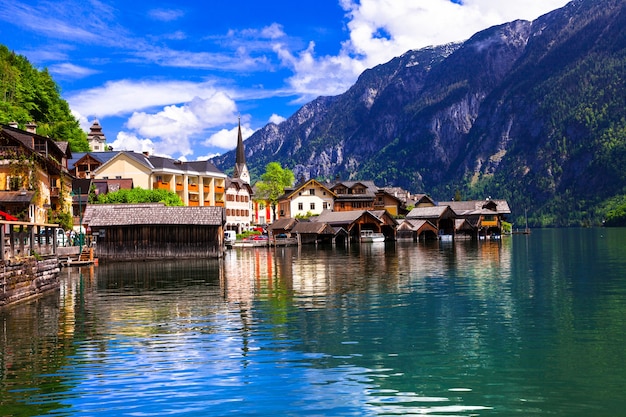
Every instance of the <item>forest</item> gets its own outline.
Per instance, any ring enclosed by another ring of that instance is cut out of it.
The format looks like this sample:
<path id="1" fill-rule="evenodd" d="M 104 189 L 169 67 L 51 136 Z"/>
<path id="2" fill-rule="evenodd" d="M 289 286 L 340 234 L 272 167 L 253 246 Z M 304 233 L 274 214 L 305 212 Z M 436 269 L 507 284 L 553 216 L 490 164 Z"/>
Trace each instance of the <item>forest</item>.
<path id="1" fill-rule="evenodd" d="M 27 58 L 11 51 L 5 45 L 0 45 L 0 124 L 6 124 L 16 121 L 22 130 L 27 123 L 33 122 L 37 123 L 37 133 L 43 136 L 47 136 L 55 140 L 69 142 L 71 150 L 76 152 L 89 151 L 86 132 L 82 130 L 77 120 L 72 114 L 68 103 L 62 98 L 59 86 L 53 79 L 46 68 L 39 70 L 30 63 Z"/>

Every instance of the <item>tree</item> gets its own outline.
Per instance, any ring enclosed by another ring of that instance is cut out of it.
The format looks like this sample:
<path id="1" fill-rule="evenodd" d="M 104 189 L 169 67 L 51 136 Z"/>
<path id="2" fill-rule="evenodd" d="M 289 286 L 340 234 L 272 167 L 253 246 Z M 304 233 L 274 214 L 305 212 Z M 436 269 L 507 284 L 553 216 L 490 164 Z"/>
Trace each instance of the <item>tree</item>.
<path id="1" fill-rule="evenodd" d="M 294 173 L 290 170 L 286 168 L 282 168 L 281 164 L 277 162 L 272 162 L 267 164 L 265 173 L 261 175 L 261 180 L 256 183 L 259 197 L 269 202 L 272 208 L 273 220 L 276 220 L 276 207 L 278 200 L 278 198 L 284 194 L 284 189 L 293 185 L 295 177 Z"/>
<path id="2" fill-rule="evenodd" d="M 165 190 L 146 190 L 139 187 L 138 188 L 128 189 L 121 189 L 117 191 L 105 194 L 98 195 L 97 204 L 113 204 L 136 203 L 141 203 L 156 202 L 163 203 L 167 206 L 182 206 L 183 202 L 177 194 L 173 192 Z"/>

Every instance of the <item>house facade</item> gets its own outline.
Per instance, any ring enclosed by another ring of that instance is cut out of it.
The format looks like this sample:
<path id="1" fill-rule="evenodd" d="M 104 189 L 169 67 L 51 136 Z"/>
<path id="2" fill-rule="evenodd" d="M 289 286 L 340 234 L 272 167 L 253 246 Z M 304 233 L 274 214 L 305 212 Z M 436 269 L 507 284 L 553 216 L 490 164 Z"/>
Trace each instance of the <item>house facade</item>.
<path id="1" fill-rule="evenodd" d="M 98 180 L 119 179 L 132 180 L 133 186 L 149 190 L 156 189 L 162 189 L 174 192 L 180 197 L 185 206 L 225 206 L 225 188 L 227 176 L 217 168 L 209 161 L 197 161 L 187 162 L 135 152 L 121 151 L 105 161 L 91 173 L 91 177 Z"/>
<path id="2" fill-rule="evenodd" d="M 249 184 L 239 179 L 231 178 L 226 179 L 226 188 L 225 192 L 226 198 L 225 204 L 226 216 L 226 230 L 233 230 L 239 233 L 249 229 L 251 225 L 252 189 Z"/>
<path id="3" fill-rule="evenodd" d="M 2 125 L 0 132 L 0 210 L 16 217 L 23 221 L 39 223 L 47 223 L 49 211 L 56 212 L 71 212 L 71 194 L 72 176 L 68 169 L 68 161 L 72 156 L 67 142 L 58 142 L 36 133 L 36 125 L 32 123 L 26 126 L 26 130 L 19 129 L 17 125 L 13 123 L 9 125 Z"/>
<path id="4" fill-rule="evenodd" d="M 330 210 L 333 206 L 335 197 L 335 193 L 321 183 L 316 180 L 312 179 L 301 184 L 294 189 L 286 190 L 285 194 L 278 199 L 278 210 L 281 217 L 305 217 L 311 215 L 319 215 L 325 210 Z"/>

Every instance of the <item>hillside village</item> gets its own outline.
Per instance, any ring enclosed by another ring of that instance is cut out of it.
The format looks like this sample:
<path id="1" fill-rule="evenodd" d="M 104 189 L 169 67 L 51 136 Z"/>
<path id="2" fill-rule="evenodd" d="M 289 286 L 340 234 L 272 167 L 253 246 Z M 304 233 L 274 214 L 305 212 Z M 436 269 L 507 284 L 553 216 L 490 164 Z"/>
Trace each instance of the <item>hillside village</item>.
<path id="1" fill-rule="evenodd" d="M 315 179 L 302 180 L 291 188 L 286 189 L 275 205 L 255 197 L 255 192 L 246 163 L 244 146 L 240 126 L 238 131 L 237 156 L 233 176 L 229 177 L 209 161 L 182 161 L 143 153 L 110 150 L 100 124 L 96 119 L 87 133 L 92 152 L 72 152 L 68 144 L 36 134 L 36 124 L 30 124 L 22 130 L 15 124 L 3 125 L 0 133 L 2 158 L 0 165 L 0 184 L 6 185 L 0 193 L 0 215 L 5 220 L 18 220 L 34 223 L 49 223 L 52 215 L 59 212 L 72 212 L 74 232 L 98 235 L 101 243 L 111 237 L 114 229 L 131 225 L 176 226 L 178 231 L 183 223 L 195 229 L 202 226 L 194 223 L 210 207 L 213 212 L 210 222 L 202 225 L 215 229 L 213 233 L 221 247 L 223 231 L 230 230 L 240 233 L 255 228 L 269 234 L 271 238 L 279 235 L 287 237 L 298 236 L 302 243 L 344 240 L 355 241 L 363 230 L 384 234 L 385 240 L 444 238 L 481 238 L 499 236 L 502 232 L 502 221 L 511 213 L 507 202 L 500 200 L 435 202 L 426 194 L 413 195 L 398 187 L 378 187 L 372 180 L 321 182 Z M 148 190 L 165 189 L 179 196 L 185 207 L 197 207 L 193 214 L 167 215 L 172 208 L 151 204 L 151 217 L 142 219 L 132 213 L 148 211 L 146 206 L 127 208 L 124 216 L 111 216 L 115 208 L 88 203 L 90 193 L 99 194 L 138 187 Z"/>

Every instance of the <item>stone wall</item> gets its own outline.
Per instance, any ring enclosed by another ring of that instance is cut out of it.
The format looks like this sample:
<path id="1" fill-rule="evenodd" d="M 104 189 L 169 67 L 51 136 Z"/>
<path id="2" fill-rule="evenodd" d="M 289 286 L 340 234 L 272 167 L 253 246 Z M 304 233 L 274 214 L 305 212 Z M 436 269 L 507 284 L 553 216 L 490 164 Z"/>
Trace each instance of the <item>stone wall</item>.
<path id="1" fill-rule="evenodd" d="M 55 289 L 59 287 L 59 277 L 60 267 L 58 259 L 56 257 L 44 260 L 37 260 L 33 258 L 29 258 L 18 262 L 14 260 L 10 262 L 0 262 L 0 308 L 20 301 L 24 301 L 38 296 L 47 291 Z"/>

